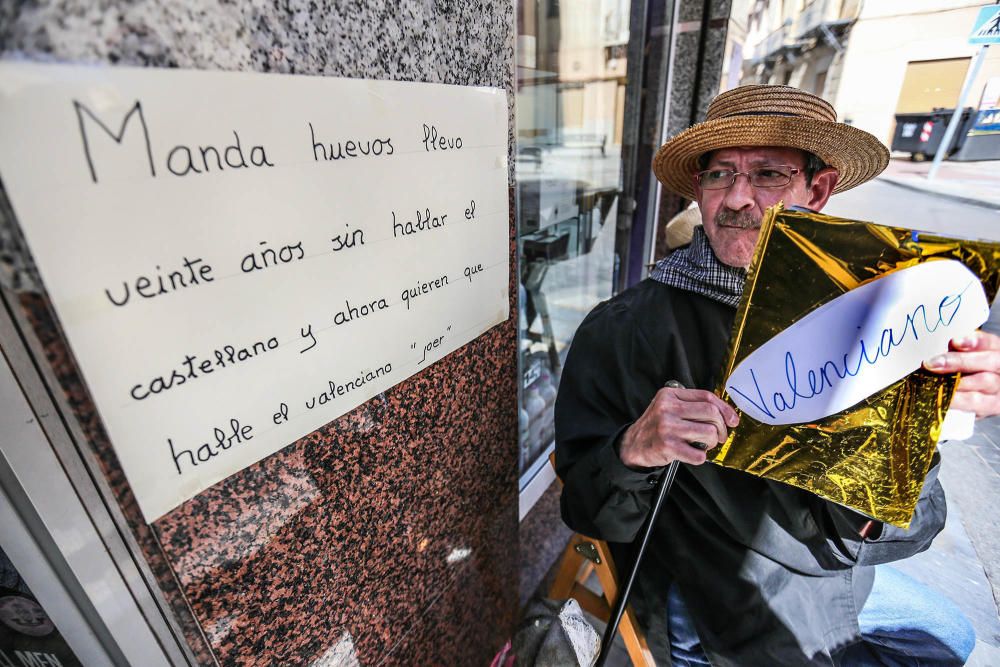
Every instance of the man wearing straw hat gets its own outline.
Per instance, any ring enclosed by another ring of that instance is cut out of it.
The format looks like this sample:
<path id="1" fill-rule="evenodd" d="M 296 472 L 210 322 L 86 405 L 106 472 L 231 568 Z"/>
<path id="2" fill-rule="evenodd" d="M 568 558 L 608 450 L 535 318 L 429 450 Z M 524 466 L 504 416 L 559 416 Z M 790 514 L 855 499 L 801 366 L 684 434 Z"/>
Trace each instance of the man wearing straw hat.
<path id="1" fill-rule="evenodd" d="M 579 328 L 567 359 L 556 404 L 556 468 L 563 481 L 563 519 L 576 531 L 607 540 L 624 555 L 646 518 L 661 469 L 674 460 L 683 463 L 656 525 L 631 599 L 655 655 L 671 654 L 674 665 L 963 665 L 976 640 L 970 624 L 952 602 L 884 564 L 924 551 L 944 525 L 946 509 L 935 457 L 909 530 L 881 524 L 798 489 L 719 466 L 705 466 L 706 450 L 722 442 L 739 420 L 734 410 L 711 392 L 728 347 L 730 331 L 765 209 L 779 201 L 820 211 L 831 195 L 873 179 L 888 165 L 888 150 L 872 135 L 837 121 L 833 107 L 818 97 L 788 86 L 745 86 L 720 94 L 710 105 L 706 120 L 665 142 L 654 159 L 654 172 L 665 187 L 698 203 L 702 221 L 690 244 L 658 263 L 648 279 L 595 308 Z M 951 342 L 951 352 L 924 363 L 930 371 L 964 373 L 951 406 L 983 416 L 1000 414 L 1000 338 L 981 331 Z"/>

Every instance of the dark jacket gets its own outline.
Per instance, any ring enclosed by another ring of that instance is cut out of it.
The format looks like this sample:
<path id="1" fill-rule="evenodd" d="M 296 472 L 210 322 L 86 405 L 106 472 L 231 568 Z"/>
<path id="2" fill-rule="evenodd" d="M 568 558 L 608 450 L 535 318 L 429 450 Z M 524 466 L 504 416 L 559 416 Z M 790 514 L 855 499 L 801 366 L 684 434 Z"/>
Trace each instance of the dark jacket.
<path id="1" fill-rule="evenodd" d="M 793 487 L 711 464 L 696 466 L 682 465 L 659 520 L 632 598 L 655 654 L 668 654 L 665 605 L 670 581 L 676 581 L 691 614 L 705 650 L 714 665 L 835 665 L 838 653 L 860 638 L 856 616 L 872 587 L 872 565 L 904 558 L 927 548 L 944 525 L 946 509 L 936 454 L 909 531 L 877 523 L 874 538 L 862 539 L 858 532 L 869 518 Z M 671 378 L 691 387 L 714 390 L 723 366 L 735 309 L 697 294 L 647 280 L 595 308 L 578 329 L 566 362 L 555 407 L 557 472 L 563 480 L 562 511 L 565 522 L 577 532 L 618 543 L 632 543 L 648 513 L 659 470 L 635 471 L 621 464 L 616 448 L 621 433 L 643 413 L 658 390 Z"/>

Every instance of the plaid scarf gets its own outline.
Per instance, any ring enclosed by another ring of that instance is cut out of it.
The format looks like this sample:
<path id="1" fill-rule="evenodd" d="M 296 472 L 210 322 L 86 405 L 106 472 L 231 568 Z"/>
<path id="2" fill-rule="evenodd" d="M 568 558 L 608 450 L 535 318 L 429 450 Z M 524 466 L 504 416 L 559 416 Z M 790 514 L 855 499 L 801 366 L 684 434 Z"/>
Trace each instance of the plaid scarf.
<path id="1" fill-rule="evenodd" d="M 725 265 L 717 259 L 702 226 L 698 225 L 694 229 L 693 239 L 689 245 L 678 249 L 657 263 L 650 274 L 652 279 L 678 288 L 694 292 L 734 307 L 739 304 L 747 274 L 746 270 Z"/>

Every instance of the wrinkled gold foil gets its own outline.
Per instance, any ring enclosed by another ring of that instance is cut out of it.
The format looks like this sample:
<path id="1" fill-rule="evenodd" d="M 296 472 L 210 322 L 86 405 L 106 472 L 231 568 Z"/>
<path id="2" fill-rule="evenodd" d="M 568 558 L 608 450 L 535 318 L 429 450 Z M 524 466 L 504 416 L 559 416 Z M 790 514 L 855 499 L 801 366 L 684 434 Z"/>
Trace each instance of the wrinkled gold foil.
<path id="1" fill-rule="evenodd" d="M 958 375 L 937 375 L 921 369 L 848 409 L 814 423 L 774 426 L 763 424 L 744 414 L 725 444 L 713 450 L 708 459 L 714 463 L 792 485 L 881 521 L 908 528 L 940 434 L 941 424 L 959 380 Z M 981 279 L 990 303 L 1000 287 L 1000 245 L 991 242 L 953 239 L 910 230 L 783 209 L 780 203 L 765 214 L 758 244 L 737 313 L 728 357 L 717 392 L 726 399 L 725 382 L 734 367 L 754 350 L 817 307 L 858 286 L 891 272 L 931 259 L 957 259 Z"/>

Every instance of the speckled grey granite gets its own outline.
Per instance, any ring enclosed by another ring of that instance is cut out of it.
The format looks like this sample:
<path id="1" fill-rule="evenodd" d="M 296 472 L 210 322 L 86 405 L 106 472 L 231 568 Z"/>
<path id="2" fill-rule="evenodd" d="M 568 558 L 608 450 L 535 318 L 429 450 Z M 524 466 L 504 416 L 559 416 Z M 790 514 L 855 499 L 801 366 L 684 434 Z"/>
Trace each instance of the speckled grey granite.
<path id="1" fill-rule="evenodd" d="M 690 125 L 703 119 L 709 103 L 718 91 L 724 56 L 728 17 L 731 10 L 731 0 L 712 0 L 708 32 L 706 39 L 701 84 L 697 92 L 698 104 L 696 116 L 692 118 L 690 113 L 695 73 L 697 67 L 700 32 L 695 30 L 682 33 L 677 36 L 667 136 L 672 136 Z M 702 0 L 682 0 L 679 12 L 680 22 L 700 22 L 703 6 Z"/>
<path id="2" fill-rule="evenodd" d="M 682 0 L 678 9 L 678 22 L 687 22 L 700 21 L 703 10 L 703 4 L 702 0 Z"/>
<path id="3" fill-rule="evenodd" d="M 513 629 L 516 611 L 517 523 L 516 317 L 431 368 L 191 500 L 150 526 L 144 523 L 44 295 L 28 288 L 19 298 L 32 329 L 63 390 L 128 525 L 153 574 L 151 588 L 159 588 L 200 665 L 371 664 L 486 664 Z M 514 0 L 409 0 L 370 2 L 233 0 L 229 2 L 187 1 L 0 0 L 0 58 L 66 63 L 284 73 L 499 87 L 508 91 L 513 156 Z M 0 227 L 17 228 L 0 188 Z M 17 235 L 0 234 L 0 263 L 5 248 L 16 250 Z"/>
<path id="4" fill-rule="evenodd" d="M 709 104 L 718 91 L 723 62 L 729 14 L 731 10 L 731 0 L 711 0 L 711 16 L 709 20 L 702 66 L 702 77 L 698 92 L 694 91 L 700 35 L 700 30 L 691 30 L 677 35 L 669 115 L 668 116 L 667 136 L 673 136 L 694 123 L 703 120 Z M 664 192 L 659 203 L 661 220 L 669 220 L 687 205 L 687 201 L 676 195 Z M 700 22 L 703 8 L 703 0 L 682 0 L 679 12 L 680 22 Z M 667 251 L 663 224 L 657 231 L 654 258 L 661 258 Z M 697 95 L 697 107 L 693 118 L 691 112 L 692 99 Z"/>
<path id="5" fill-rule="evenodd" d="M 713 22 L 713 26 L 708 30 L 702 66 L 703 68 L 702 84 L 699 91 L 697 121 L 703 120 L 711 100 L 719 93 L 720 80 L 725 52 L 725 48 L 727 33 L 727 23 Z M 728 0 L 722 4 L 729 5 Z"/>

